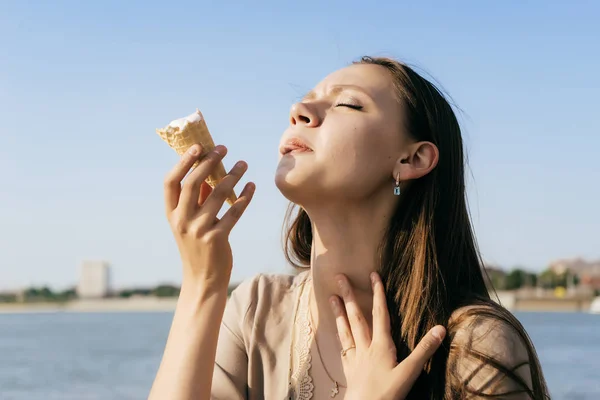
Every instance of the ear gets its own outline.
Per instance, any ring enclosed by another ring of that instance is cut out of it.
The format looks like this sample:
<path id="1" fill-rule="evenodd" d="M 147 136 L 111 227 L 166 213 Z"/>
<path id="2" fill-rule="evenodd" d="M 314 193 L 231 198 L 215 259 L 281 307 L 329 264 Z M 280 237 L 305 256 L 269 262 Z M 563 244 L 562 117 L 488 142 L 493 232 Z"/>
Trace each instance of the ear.
<path id="1" fill-rule="evenodd" d="M 436 145 L 430 142 L 423 141 L 411 144 L 401 157 L 396 161 L 393 171 L 393 180 L 399 179 L 401 182 L 420 178 L 426 175 L 437 166 L 439 159 L 439 151 Z"/>

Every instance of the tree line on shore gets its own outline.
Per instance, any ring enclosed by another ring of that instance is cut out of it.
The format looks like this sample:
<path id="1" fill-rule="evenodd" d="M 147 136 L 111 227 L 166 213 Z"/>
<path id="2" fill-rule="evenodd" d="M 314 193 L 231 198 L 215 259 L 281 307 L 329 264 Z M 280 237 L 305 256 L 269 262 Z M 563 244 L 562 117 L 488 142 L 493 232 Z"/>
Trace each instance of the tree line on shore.
<path id="1" fill-rule="evenodd" d="M 8 293 L 0 293 L 0 303 L 10 303 L 25 302 L 29 303 L 38 302 L 64 302 L 78 299 L 77 291 L 75 287 L 70 288 L 60 291 L 54 291 L 48 286 L 34 287 L 27 288 L 17 293 L 12 292 Z M 147 288 L 130 288 L 118 290 L 108 294 L 106 298 L 119 298 L 144 297 L 149 296 L 165 298 L 174 297 L 178 297 L 180 292 L 180 287 L 175 285 L 163 284 L 155 287 Z M 229 294 L 237 286 L 232 284 L 229 288 Z"/>
<path id="2" fill-rule="evenodd" d="M 498 268 L 486 268 L 484 275 L 489 286 L 497 290 L 515 290 L 525 287 L 539 287 L 547 289 L 554 289 L 558 287 L 565 287 L 579 284 L 579 277 L 575 274 L 571 274 L 568 270 L 561 274 L 557 274 L 551 269 L 547 269 L 538 274 L 530 272 L 521 267 L 517 267 L 507 272 Z M 60 291 L 54 291 L 46 285 L 41 287 L 30 287 L 18 293 L 0 293 L 0 303 L 27 302 L 63 302 L 78 299 L 77 291 L 75 287 Z M 149 288 L 130 288 L 118 290 L 108 294 L 108 298 L 127 298 L 145 296 L 149 296 L 165 298 L 179 296 L 180 287 L 176 285 L 164 284 Z M 229 287 L 229 294 L 238 285 L 232 283 Z"/>
<path id="3" fill-rule="evenodd" d="M 580 280 L 578 275 L 572 273 L 568 270 L 560 274 L 549 268 L 537 274 L 528 271 L 522 267 L 517 267 L 507 272 L 498 268 L 486 268 L 484 276 L 489 286 L 493 286 L 495 290 L 517 290 L 526 287 L 537 287 L 545 289 L 555 289 L 559 287 L 567 288 L 570 285 L 577 286 Z"/>

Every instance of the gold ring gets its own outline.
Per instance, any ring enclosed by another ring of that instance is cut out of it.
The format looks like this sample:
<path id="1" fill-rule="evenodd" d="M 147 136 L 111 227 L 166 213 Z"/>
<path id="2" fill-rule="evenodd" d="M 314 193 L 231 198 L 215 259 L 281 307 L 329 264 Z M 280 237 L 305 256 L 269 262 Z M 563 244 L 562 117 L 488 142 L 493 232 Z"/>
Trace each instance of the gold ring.
<path id="1" fill-rule="evenodd" d="M 348 351 L 355 348 L 354 344 L 353 346 L 351 346 L 345 349 L 341 350 L 341 356 L 344 357 L 346 355 L 347 351 Z"/>

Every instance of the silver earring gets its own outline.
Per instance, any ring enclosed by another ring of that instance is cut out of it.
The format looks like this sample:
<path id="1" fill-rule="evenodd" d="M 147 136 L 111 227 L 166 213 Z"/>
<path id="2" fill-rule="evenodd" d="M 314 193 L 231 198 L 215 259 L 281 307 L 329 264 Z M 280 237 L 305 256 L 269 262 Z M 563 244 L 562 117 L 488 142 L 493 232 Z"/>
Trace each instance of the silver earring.
<path id="1" fill-rule="evenodd" d="M 394 189 L 394 195 L 399 196 L 401 192 L 400 188 L 399 173 L 397 174 L 396 183 Z"/>

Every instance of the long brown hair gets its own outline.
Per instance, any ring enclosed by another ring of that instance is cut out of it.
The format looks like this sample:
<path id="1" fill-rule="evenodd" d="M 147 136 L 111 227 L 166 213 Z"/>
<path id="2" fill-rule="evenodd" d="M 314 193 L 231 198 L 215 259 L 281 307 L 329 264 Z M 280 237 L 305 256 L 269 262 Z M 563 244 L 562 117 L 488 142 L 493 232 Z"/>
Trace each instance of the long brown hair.
<path id="1" fill-rule="evenodd" d="M 386 68 L 393 80 L 399 106 L 404 107 L 406 122 L 401 128 L 415 140 L 433 142 L 439 149 L 439 164 L 427 175 L 404 186 L 399 202 L 379 248 L 380 273 L 385 284 L 392 325 L 392 335 L 396 344 L 399 360 L 404 359 L 429 329 L 438 324 L 446 325 L 448 333 L 444 343 L 415 384 L 409 398 L 456 399 L 476 394 L 486 397 L 499 397 L 474 391 L 469 386 L 469 381 L 457 373 L 457 366 L 464 357 L 474 357 L 485 365 L 492 366 L 517 383 L 521 390 L 535 400 L 549 398 L 547 389 L 533 344 L 519 321 L 508 311 L 490 299 L 484 278 L 483 265 L 471 225 L 467 204 L 465 185 L 465 158 L 460 127 L 452 107 L 438 88 L 406 65 L 389 58 L 362 57 L 357 64 L 374 64 Z M 490 319 L 504 323 L 514 330 L 526 345 L 532 384 L 531 389 L 514 371 L 518 366 L 504 365 L 493 357 L 478 352 L 468 343 L 458 346 L 452 341 L 458 329 Z M 284 228 L 284 243 L 286 258 L 294 267 L 305 268 L 310 265 L 312 238 L 311 222 L 306 212 L 300 208 L 295 214 L 291 203 Z M 456 318 L 452 313 L 464 306 L 471 306 Z"/>

